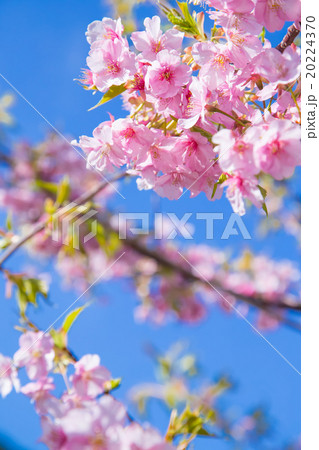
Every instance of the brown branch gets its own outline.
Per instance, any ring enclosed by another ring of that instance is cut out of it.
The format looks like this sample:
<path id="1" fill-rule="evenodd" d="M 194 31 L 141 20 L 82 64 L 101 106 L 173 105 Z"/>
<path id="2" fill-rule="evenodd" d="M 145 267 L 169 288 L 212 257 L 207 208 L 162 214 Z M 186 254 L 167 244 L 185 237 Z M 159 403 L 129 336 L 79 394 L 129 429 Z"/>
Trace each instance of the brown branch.
<path id="1" fill-rule="evenodd" d="M 0 153 L 0 162 L 3 162 L 11 166 L 13 165 L 13 162 L 11 158 L 7 155 L 1 152 Z"/>
<path id="2" fill-rule="evenodd" d="M 43 230 L 44 230 L 47 224 L 47 220 L 38 223 L 24 236 L 23 236 L 16 242 L 9 246 L 7 250 L 3 254 L 0 259 L 0 270 L 2 270 L 3 263 L 19 248 L 33 237 Z M 129 176 L 125 173 L 120 173 L 111 180 L 106 180 L 102 182 L 96 186 L 86 193 L 83 194 L 76 199 L 75 199 L 73 203 L 80 205 L 84 204 L 92 199 L 100 192 L 110 184 L 124 177 Z M 57 212 L 61 209 L 61 207 Z"/>
<path id="3" fill-rule="evenodd" d="M 301 308 L 300 303 L 296 304 L 285 300 L 272 303 L 259 296 L 250 296 L 230 290 L 224 287 L 218 279 L 206 280 L 196 275 L 182 264 L 178 264 L 170 260 L 160 252 L 145 245 L 137 238 L 127 238 L 123 240 L 123 244 L 129 247 L 141 255 L 151 258 L 160 265 L 182 275 L 187 280 L 203 284 L 208 287 L 220 290 L 223 294 L 235 297 L 242 301 L 267 312 L 288 325 L 299 329 L 299 325 L 282 317 L 277 312 L 281 310 L 290 310 L 300 312 Z M 46 220 L 35 225 L 29 233 L 22 237 L 15 243 L 10 246 L 0 259 L 0 270 L 3 270 L 2 265 L 15 251 L 41 231 L 45 229 L 47 222 Z M 104 181 L 78 198 L 73 202 L 79 205 L 83 204 L 92 199 L 110 183 L 108 181 Z M 118 230 L 111 226 L 109 221 L 104 218 L 100 220 L 106 230 L 118 233 Z M 126 173 L 121 173 L 112 179 L 110 182 L 116 181 L 126 176 Z"/>
<path id="4" fill-rule="evenodd" d="M 286 48 L 292 44 L 297 36 L 298 36 L 300 32 L 294 23 L 287 29 L 287 32 L 283 39 L 282 40 L 276 47 L 276 49 L 282 53 L 283 53 Z"/>
<path id="5" fill-rule="evenodd" d="M 154 260 L 163 267 L 170 269 L 182 275 L 186 279 L 195 282 L 203 284 L 211 289 L 216 289 L 217 293 L 220 290 L 223 294 L 232 296 L 255 307 L 263 310 L 279 320 L 300 331 L 300 327 L 298 323 L 282 317 L 278 312 L 281 310 L 289 310 L 299 312 L 301 311 L 301 303 L 292 303 L 286 300 L 278 301 L 276 303 L 272 303 L 259 296 L 248 296 L 226 288 L 222 284 L 219 280 L 215 279 L 207 280 L 196 275 L 192 271 L 187 269 L 182 265 L 174 262 L 165 257 L 162 253 L 146 246 L 139 240 L 135 238 L 127 238 L 124 240 L 124 244 L 138 253 Z M 108 222 L 105 226 L 111 231 L 118 233 Z"/>

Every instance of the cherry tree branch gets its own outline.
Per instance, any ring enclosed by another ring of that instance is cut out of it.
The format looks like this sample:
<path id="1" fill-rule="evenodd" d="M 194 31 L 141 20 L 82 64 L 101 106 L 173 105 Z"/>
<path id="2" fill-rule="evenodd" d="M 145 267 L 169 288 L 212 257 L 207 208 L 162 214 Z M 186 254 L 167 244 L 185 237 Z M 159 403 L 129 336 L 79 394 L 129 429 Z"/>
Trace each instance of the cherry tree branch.
<path id="1" fill-rule="evenodd" d="M 0 162 L 6 163 L 7 164 L 11 166 L 13 165 L 13 162 L 11 158 L 7 155 L 1 152 L 0 153 Z"/>
<path id="2" fill-rule="evenodd" d="M 3 263 L 18 249 L 22 246 L 33 237 L 43 230 L 44 230 L 47 224 L 47 221 L 42 221 L 37 224 L 25 235 L 11 245 L 7 249 L 0 258 L 0 270 L 2 270 Z M 76 205 L 81 205 L 91 200 L 99 193 L 109 185 L 114 182 L 126 177 L 128 174 L 124 173 L 120 173 L 110 180 L 105 180 L 87 192 L 83 194 L 73 201 Z M 57 212 L 62 209 L 61 207 Z"/>
<path id="3" fill-rule="evenodd" d="M 299 329 L 299 325 L 282 317 L 277 312 L 281 310 L 288 310 L 300 312 L 301 308 L 300 303 L 292 303 L 285 299 L 276 303 L 272 303 L 266 300 L 261 296 L 254 295 L 250 296 L 228 289 L 217 279 L 207 280 L 195 274 L 183 265 L 173 262 L 157 250 L 149 247 L 136 238 L 127 237 L 122 239 L 123 245 L 127 246 L 141 255 L 151 258 L 160 265 L 182 275 L 187 280 L 203 284 L 208 287 L 212 288 L 212 286 L 217 289 L 222 291 L 224 295 L 230 295 L 257 308 L 262 309 L 288 325 L 293 327 Z M 26 235 L 21 237 L 17 242 L 12 244 L 4 253 L 0 259 L 0 270 L 3 270 L 3 263 L 18 249 L 40 232 L 45 229 L 48 221 L 42 221 L 34 226 Z M 74 202 L 79 205 L 83 204 L 91 200 L 110 183 L 128 176 L 126 173 L 121 173 L 109 181 L 103 181 L 88 192 L 78 197 Z M 102 217 L 101 222 L 105 229 L 118 234 L 118 231 L 111 225 L 109 221 Z"/>
<path id="4" fill-rule="evenodd" d="M 286 34 L 282 40 L 276 47 L 276 49 L 282 53 L 283 53 L 286 48 L 292 44 L 297 36 L 299 35 L 300 31 L 296 26 L 297 25 L 293 24 L 289 27 L 288 26 L 287 32 Z"/>
<path id="5" fill-rule="evenodd" d="M 180 264 L 173 262 L 156 249 L 152 249 L 143 244 L 139 239 L 126 237 L 123 241 L 124 244 L 143 256 L 149 257 L 155 261 L 160 265 L 182 275 L 187 280 L 202 284 L 211 289 L 215 288 L 217 292 L 220 291 L 226 295 L 230 295 L 254 307 L 261 309 L 265 311 L 280 321 L 300 331 L 300 325 L 297 323 L 281 316 L 277 311 L 289 310 L 299 312 L 301 311 L 301 304 L 289 302 L 288 300 L 283 300 L 271 303 L 263 298 L 264 297 L 254 295 L 250 296 L 225 288 L 219 280 L 215 279 L 208 280 L 197 275 Z M 108 223 L 104 223 L 104 227 L 117 234 L 117 230 Z"/>

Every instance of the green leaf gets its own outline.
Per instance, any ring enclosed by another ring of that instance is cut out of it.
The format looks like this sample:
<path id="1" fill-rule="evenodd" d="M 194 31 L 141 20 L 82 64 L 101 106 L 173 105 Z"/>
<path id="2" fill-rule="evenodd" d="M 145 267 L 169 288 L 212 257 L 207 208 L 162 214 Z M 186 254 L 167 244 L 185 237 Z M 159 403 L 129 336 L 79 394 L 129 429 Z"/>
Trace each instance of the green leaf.
<path id="1" fill-rule="evenodd" d="M 268 215 L 268 211 L 265 201 L 262 205 L 262 208 L 266 214 L 267 218 L 269 214 Z"/>
<path id="2" fill-rule="evenodd" d="M 100 101 L 93 107 L 88 110 L 90 111 L 100 106 L 114 98 L 122 93 L 126 90 L 125 84 L 123 83 L 123 84 L 118 86 L 116 85 L 111 86 L 111 88 L 105 93 Z"/>
<path id="3" fill-rule="evenodd" d="M 176 1 L 180 9 L 180 12 L 174 8 L 170 9 L 164 5 L 160 4 L 162 10 L 172 24 L 176 26 L 177 29 L 186 33 L 191 36 L 197 36 L 201 34 L 197 23 L 193 16 L 190 13 L 187 2 L 180 2 Z"/>
<path id="4" fill-rule="evenodd" d="M 258 185 L 258 187 L 262 195 L 264 200 L 266 199 L 267 193 L 266 188 L 265 190 L 262 186 Z"/>
<path id="5" fill-rule="evenodd" d="M 262 186 L 258 185 L 258 187 L 261 193 L 264 200 L 265 200 L 267 196 L 267 192 Z M 264 201 L 262 205 L 262 208 L 264 212 L 265 212 L 267 217 L 268 217 L 268 211 L 265 201 Z"/>
<path id="6" fill-rule="evenodd" d="M 62 330 L 66 333 L 68 333 L 68 332 L 75 321 L 79 315 L 88 305 L 89 304 L 86 304 L 74 310 L 69 313 L 65 319 L 62 326 Z"/>
<path id="7" fill-rule="evenodd" d="M 62 180 L 57 189 L 57 197 L 56 202 L 58 205 L 62 205 L 64 202 L 68 200 L 70 192 L 70 188 L 69 179 L 66 175 Z"/>
<path id="8" fill-rule="evenodd" d="M 45 281 L 38 279 L 30 278 L 26 278 L 19 274 L 8 274 L 8 280 L 13 283 L 16 287 L 17 291 L 16 292 L 17 301 L 21 315 L 24 319 L 28 304 L 32 304 L 37 308 L 37 300 L 39 295 L 44 296 L 42 297 L 47 298 L 48 294 L 48 287 Z"/>
<path id="9" fill-rule="evenodd" d="M 65 347 L 65 334 L 60 331 L 54 330 L 56 329 L 51 329 L 50 332 L 51 336 L 53 339 L 55 346 L 59 348 L 60 349 L 64 349 Z"/>
<path id="10" fill-rule="evenodd" d="M 11 212 L 9 212 L 6 219 L 6 227 L 8 231 L 12 231 L 13 227 L 12 226 L 12 216 Z"/>
<path id="11" fill-rule="evenodd" d="M 200 127 L 196 126 L 194 126 L 189 130 L 191 131 L 200 133 L 201 135 L 205 137 L 210 141 L 212 137 L 212 134 L 205 130 Z"/>
<path id="12" fill-rule="evenodd" d="M 122 379 L 123 378 L 115 378 L 117 379 L 112 379 L 106 382 L 105 385 L 105 389 L 106 393 L 112 392 L 111 391 L 116 389 L 121 385 Z"/>
<path id="13" fill-rule="evenodd" d="M 225 182 L 228 178 L 228 177 L 229 176 L 224 173 L 222 173 L 219 178 L 219 179 L 214 185 L 212 194 L 211 198 L 212 200 L 216 192 L 218 185 L 220 185 Z"/>
<path id="14" fill-rule="evenodd" d="M 266 42 L 265 41 L 265 38 L 266 30 L 264 26 L 261 33 L 260 33 L 258 37 L 260 38 L 262 43 Z"/>
<path id="15" fill-rule="evenodd" d="M 58 185 L 54 183 L 50 182 L 48 182 L 38 179 L 37 178 L 34 182 L 36 187 L 47 191 L 55 195 L 57 195 L 58 189 Z"/>

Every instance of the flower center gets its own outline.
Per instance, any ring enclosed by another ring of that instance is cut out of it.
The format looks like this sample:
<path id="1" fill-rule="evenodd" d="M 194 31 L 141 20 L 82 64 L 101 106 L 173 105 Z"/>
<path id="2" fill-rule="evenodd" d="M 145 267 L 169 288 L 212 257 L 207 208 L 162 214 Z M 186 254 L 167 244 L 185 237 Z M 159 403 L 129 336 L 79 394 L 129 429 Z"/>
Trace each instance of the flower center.
<path id="1" fill-rule="evenodd" d="M 281 9 L 282 9 L 282 0 L 268 0 L 268 7 L 273 10 L 277 11 Z"/>
<path id="2" fill-rule="evenodd" d="M 107 72 L 111 74 L 116 74 L 120 71 L 120 67 L 118 63 L 118 62 L 112 60 L 108 60 L 106 64 Z"/>
<path id="3" fill-rule="evenodd" d="M 116 32 L 115 34 L 115 31 L 110 28 L 106 28 L 105 31 L 104 35 L 102 36 L 106 39 L 111 39 L 113 42 L 116 38 L 118 39 L 120 38 Z"/>
<path id="4" fill-rule="evenodd" d="M 135 132 L 132 128 L 128 127 L 130 128 L 126 128 L 126 129 L 121 131 L 120 134 L 120 135 L 126 139 L 130 139 L 130 138 L 134 137 L 135 133 Z"/>
<path id="5" fill-rule="evenodd" d="M 151 146 L 150 150 L 151 156 L 152 154 L 153 159 L 155 159 L 159 158 L 160 154 L 159 156 L 159 149 L 156 145 L 152 145 L 154 146 Z"/>
<path id="6" fill-rule="evenodd" d="M 180 186 L 182 183 L 182 177 L 180 173 L 175 172 L 173 173 L 172 174 L 172 184 L 176 186 Z"/>
<path id="7" fill-rule="evenodd" d="M 233 44 L 237 46 L 243 46 L 241 45 L 245 42 L 245 38 L 241 35 L 237 33 L 230 33 L 230 39 Z"/>
<path id="8" fill-rule="evenodd" d="M 188 156 L 190 156 L 197 150 L 198 146 L 196 142 L 194 141 L 189 141 L 186 146 L 188 154 Z"/>
<path id="9" fill-rule="evenodd" d="M 234 150 L 238 153 L 243 153 L 249 148 L 248 144 L 241 140 L 238 140 L 234 145 Z"/>
<path id="10" fill-rule="evenodd" d="M 110 152 L 111 148 L 109 144 L 105 144 L 101 149 L 100 153 L 100 157 L 107 156 Z"/>
<path id="11" fill-rule="evenodd" d="M 282 142 L 276 139 L 277 140 L 272 141 L 268 146 L 268 150 L 271 154 L 275 155 L 279 153 L 282 149 L 283 147 Z"/>
<path id="12" fill-rule="evenodd" d="M 161 50 L 162 50 L 163 47 L 162 46 L 161 41 L 155 42 L 157 41 L 153 41 L 151 44 L 151 48 L 152 52 L 156 53 L 156 54 Z"/>
<path id="13" fill-rule="evenodd" d="M 221 68 L 223 68 L 228 60 L 228 59 L 225 55 L 221 54 L 220 54 L 216 56 L 215 55 L 213 62 L 214 65 L 218 65 Z"/>
<path id="14" fill-rule="evenodd" d="M 165 81 L 171 82 L 174 76 L 173 72 L 169 67 L 165 67 L 161 72 L 160 76 L 160 80 L 162 81 L 167 80 Z"/>

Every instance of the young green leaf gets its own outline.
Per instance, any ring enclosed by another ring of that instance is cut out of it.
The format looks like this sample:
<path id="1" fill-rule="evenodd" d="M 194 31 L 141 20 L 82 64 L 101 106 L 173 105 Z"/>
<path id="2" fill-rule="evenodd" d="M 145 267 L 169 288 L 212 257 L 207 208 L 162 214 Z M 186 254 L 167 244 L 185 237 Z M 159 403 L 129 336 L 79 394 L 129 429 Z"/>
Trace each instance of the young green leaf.
<path id="1" fill-rule="evenodd" d="M 118 86 L 117 85 L 111 86 L 111 88 L 105 93 L 101 99 L 96 105 L 89 109 L 89 111 L 90 111 L 100 106 L 114 98 L 122 93 L 126 90 L 126 88 L 124 84 Z"/>

